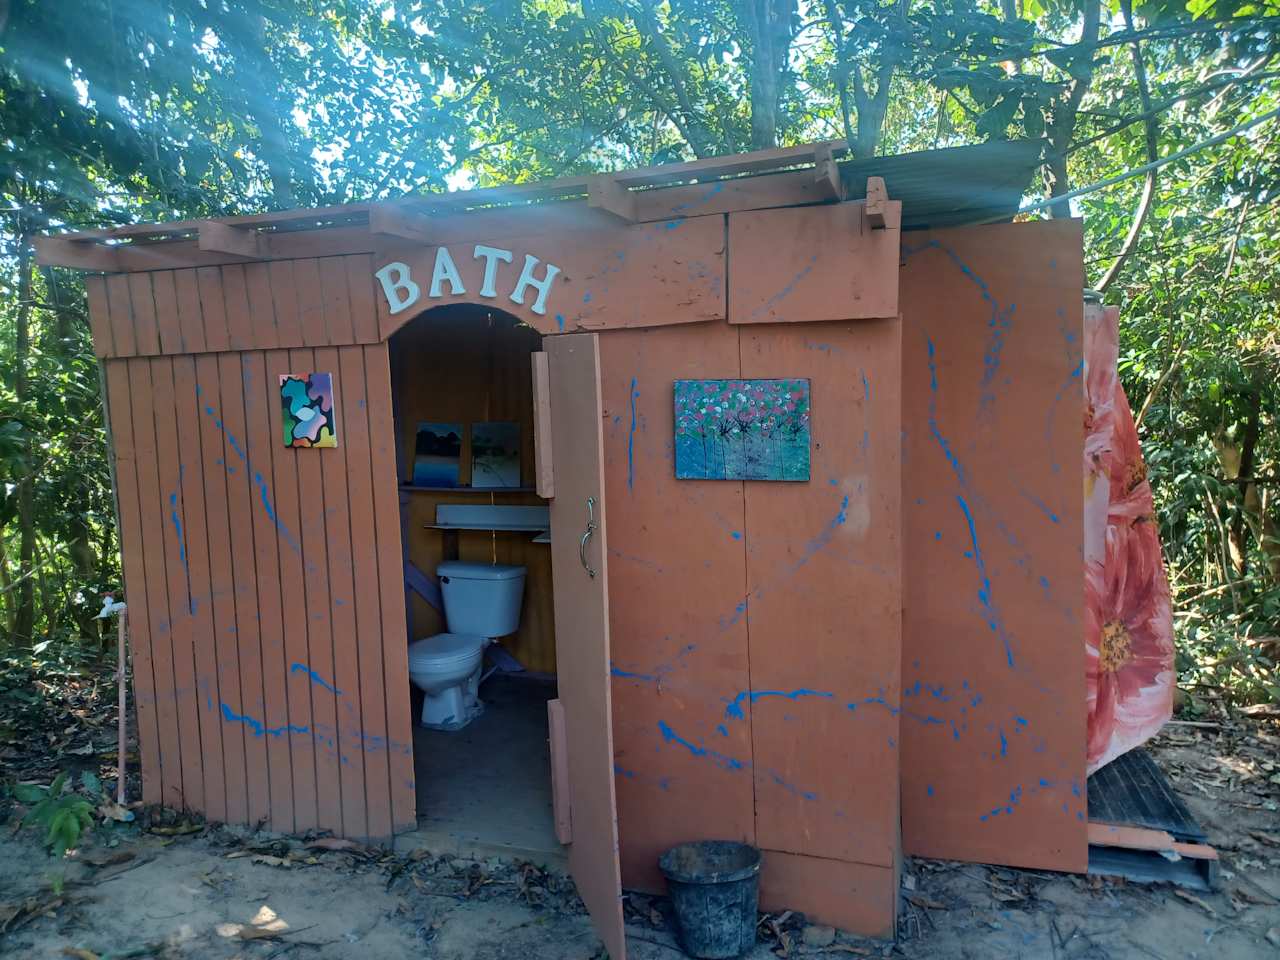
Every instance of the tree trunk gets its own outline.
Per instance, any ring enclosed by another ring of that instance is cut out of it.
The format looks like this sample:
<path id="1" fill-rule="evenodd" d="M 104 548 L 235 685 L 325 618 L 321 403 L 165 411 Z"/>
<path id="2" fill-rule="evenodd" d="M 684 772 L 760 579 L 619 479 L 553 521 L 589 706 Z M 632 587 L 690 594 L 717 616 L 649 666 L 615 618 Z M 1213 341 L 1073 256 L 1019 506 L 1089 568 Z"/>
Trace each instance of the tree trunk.
<path id="1" fill-rule="evenodd" d="M 1063 195 L 1071 190 L 1067 161 L 1067 150 L 1071 142 L 1081 103 L 1091 84 L 1094 72 L 1093 59 L 1101 24 L 1101 6 L 1099 0 L 1087 0 L 1084 10 L 1081 38 L 1076 47 L 1081 63 L 1072 71 L 1074 79 L 1066 98 L 1059 103 L 1047 128 L 1049 147 L 1046 162 L 1046 184 L 1049 199 Z M 1056 218 L 1070 218 L 1070 203 L 1062 202 L 1049 207 L 1050 216 Z"/>
<path id="2" fill-rule="evenodd" d="M 744 4 L 752 48 L 750 82 L 751 126 L 751 145 L 753 149 L 766 149 L 777 145 L 777 120 L 783 82 L 789 68 L 788 59 L 793 37 L 793 25 L 796 8 L 796 0 L 749 0 Z"/>
<path id="3" fill-rule="evenodd" d="M 29 427 L 23 431 L 23 470 L 17 491 L 17 511 L 19 542 L 18 576 L 23 578 L 17 588 L 16 613 L 14 619 L 14 640 L 30 642 L 34 631 L 35 615 L 34 580 L 27 575 L 33 567 L 35 548 L 35 524 L 32 467 L 31 431 Z M 29 391 L 27 368 L 30 351 L 30 325 L 32 309 L 32 251 L 24 217 L 19 230 L 18 269 L 18 295 L 14 363 L 14 392 L 20 415 L 25 414 Z"/>

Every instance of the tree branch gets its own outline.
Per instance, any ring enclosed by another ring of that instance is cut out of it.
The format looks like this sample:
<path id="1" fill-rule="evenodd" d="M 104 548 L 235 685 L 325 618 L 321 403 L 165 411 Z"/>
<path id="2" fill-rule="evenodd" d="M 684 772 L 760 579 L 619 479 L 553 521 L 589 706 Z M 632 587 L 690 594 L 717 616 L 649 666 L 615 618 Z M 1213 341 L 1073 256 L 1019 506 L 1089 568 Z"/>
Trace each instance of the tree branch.
<path id="1" fill-rule="evenodd" d="M 1134 248 L 1152 206 L 1156 190 L 1158 167 L 1152 166 L 1146 175 L 1139 205 L 1123 245 L 1117 257 L 1100 282 L 1098 290 L 1103 293 L 1118 275 Z M 1146 160 L 1150 165 L 1158 159 L 1158 130 L 1156 117 L 1153 111 L 1147 74 L 1140 44 L 1135 40 L 1131 45 L 1135 79 L 1145 117 L 1144 132 Z M 1121 8 L 1128 30 L 1133 32 L 1132 0 L 1121 0 Z"/>

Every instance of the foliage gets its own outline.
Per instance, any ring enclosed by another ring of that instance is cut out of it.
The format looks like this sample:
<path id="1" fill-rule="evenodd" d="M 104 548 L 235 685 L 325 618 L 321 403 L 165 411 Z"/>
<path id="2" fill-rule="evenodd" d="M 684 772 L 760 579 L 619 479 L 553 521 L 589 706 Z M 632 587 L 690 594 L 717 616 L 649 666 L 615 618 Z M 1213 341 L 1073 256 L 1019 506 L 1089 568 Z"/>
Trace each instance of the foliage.
<path id="1" fill-rule="evenodd" d="M 274 207 L 359 200 L 648 164 L 821 139 L 845 138 L 857 156 L 1016 137 L 1044 146 L 1044 194 L 1051 198 L 1183 150 L 1276 107 L 1280 92 L 1280 6 L 1273 0 L 707 0 L 330 0 L 155 0 L 123 5 L 107 0 L 57 4 L 12 0 L 0 7 L 0 459 L 0 625 L 19 646 L 99 641 L 92 614 L 99 593 L 120 575 L 96 372 L 77 277 L 33 266 L 29 235 L 49 227 L 234 214 Z M 1275 120 L 1147 174 L 1052 207 L 1052 214 L 1085 217 L 1087 278 L 1122 308 L 1122 376 L 1141 423 L 1178 610 L 1181 666 L 1192 691 L 1253 701 L 1276 697 L 1276 636 L 1280 634 L 1280 441 L 1277 430 L 1280 151 Z"/>
<path id="2" fill-rule="evenodd" d="M 94 806 L 84 795 L 67 790 L 67 774 L 61 773 L 47 788 L 29 784 L 18 784 L 13 788 L 16 799 L 31 806 L 24 819 L 25 824 L 39 827 L 45 830 L 44 844 L 54 856 L 61 858 L 67 851 L 77 845 L 82 831 L 92 826 Z M 102 793 L 95 777 L 86 773 L 83 786 L 97 794 Z"/>

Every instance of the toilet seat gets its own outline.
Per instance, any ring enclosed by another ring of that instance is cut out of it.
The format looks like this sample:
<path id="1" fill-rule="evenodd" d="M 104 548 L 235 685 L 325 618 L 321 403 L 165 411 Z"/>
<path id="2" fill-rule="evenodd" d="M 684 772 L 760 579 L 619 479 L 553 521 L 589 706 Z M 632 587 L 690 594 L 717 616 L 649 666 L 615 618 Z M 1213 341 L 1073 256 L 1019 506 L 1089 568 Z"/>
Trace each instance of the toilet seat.
<path id="1" fill-rule="evenodd" d="M 486 644 L 486 638 L 467 634 L 440 633 L 414 642 L 408 646 L 408 664 L 410 672 L 418 671 L 423 672 L 440 671 L 464 664 L 477 658 L 482 652 Z"/>

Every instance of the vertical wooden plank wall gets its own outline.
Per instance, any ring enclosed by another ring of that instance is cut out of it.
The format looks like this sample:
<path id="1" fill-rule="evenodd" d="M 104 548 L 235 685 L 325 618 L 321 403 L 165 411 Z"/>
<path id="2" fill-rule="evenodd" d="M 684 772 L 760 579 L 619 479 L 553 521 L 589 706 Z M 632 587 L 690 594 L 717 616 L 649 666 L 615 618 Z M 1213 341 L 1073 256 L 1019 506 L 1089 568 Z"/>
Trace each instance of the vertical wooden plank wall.
<path id="1" fill-rule="evenodd" d="M 903 645 L 903 706 L 928 722 L 903 722 L 902 823 L 904 849 L 914 855 L 1070 871 L 1084 871 L 1087 861 L 1085 778 L 1085 672 L 1082 615 L 1082 239 L 1079 221 L 1049 221 L 913 234 L 905 238 L 901 288 L 903 318 L 904 536 L 907 571 Z"/>
<path id="2" fill-rule="evenodd" d="M 414 824 L 414 791 L 387 346 L 376 339 L 371 263 L 363 256 L 225 266 L 88 279 L 96 345 L 103 356 L 120 500 L 122 553 L 130 611 L 145 797 L 230 822 L 265 823 L 278 830 L 328 829 L 343 835 L 384 839 Z M 331 372 L 338 413 L 338 449 L 285 449 L 277 378 L 283 373 Z"/>
<path id="3" fill-rule="evenodd" d="M 680 841 L 704 837 L 748 840 L 766 851 L 761 887 L 767 903 L 804 910 L 822 921 L 868 933 L 892 934 L 897 889 L 897 715 L 900 630 L 899 323 L 888 320 L 735 327 L 725 323 L 613 332 L 600 337 L 605 397 L 606 497 L 610 511 L 610 589 L 615 751 L 624 886 L 660 890 L 654 865 L 660 851 Z M 672 382 L 682 378 L 793 377 L 811 378 L 813 456 L 808 484 L 674 480 Z"/>

